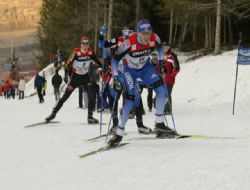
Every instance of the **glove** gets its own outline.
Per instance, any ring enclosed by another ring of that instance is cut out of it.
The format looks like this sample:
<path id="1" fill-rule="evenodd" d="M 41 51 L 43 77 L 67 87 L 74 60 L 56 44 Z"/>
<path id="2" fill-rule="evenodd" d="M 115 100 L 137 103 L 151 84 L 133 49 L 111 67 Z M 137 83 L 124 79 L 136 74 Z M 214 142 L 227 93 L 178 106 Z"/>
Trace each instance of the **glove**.
<path id="1" fill-rule="evenodd" d="M 103 36 L 105 36 L 107 33 L 107 27 L 105 26 L 101 26 L 100 30 L 100 34 Z"/>
<path id="2" fill-rule="evenodd" d="M 118 76 L 114 76 L 113 79 L 113 89 L 116 91 L 121 91 L 121 82 L 119 80 Z"/>

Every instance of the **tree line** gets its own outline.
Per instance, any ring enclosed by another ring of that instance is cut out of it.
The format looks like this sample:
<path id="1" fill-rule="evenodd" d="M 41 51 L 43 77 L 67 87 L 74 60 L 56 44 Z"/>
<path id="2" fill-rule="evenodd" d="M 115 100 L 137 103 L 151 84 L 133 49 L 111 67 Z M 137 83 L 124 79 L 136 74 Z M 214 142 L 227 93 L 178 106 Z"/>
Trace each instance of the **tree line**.
<path id="1" fill-rule="evenodd" d="M 248 34 L 250 31 L 250 0 L 42 0 L 41 17 L 39 23 L 37 36 L 39 53 L 37 56 L 39 63 L 43 66 L 47 65 L 50 61 L 52 52 L 56 52 L 58 48 L 67 55 L 71 52 L 74 47 L 79 47 L 79 40 L 80 36 L 87 35 L 91 40 L 91 45 L 98 54 L 99 51 L 97 47 L 98 42 L 99 28 L 103 25 L 108 26 L 108 39 L 121 35 L 121 31 L 124 26 L 128 26 L 135 30 L 137 21 L 141 18 L 146 18 L 150 20 L 154 30 L 158 34 L 162 40 L 170 43 L 173 47 L 177 48 L 181 51 L 187 51 L 200 50 L 217 54 L 223 49 L 231 49 L 238 43 L 240 31 L 243 33 L 243 40 L 246 44 L 250 42 L 250 37 Z"/>

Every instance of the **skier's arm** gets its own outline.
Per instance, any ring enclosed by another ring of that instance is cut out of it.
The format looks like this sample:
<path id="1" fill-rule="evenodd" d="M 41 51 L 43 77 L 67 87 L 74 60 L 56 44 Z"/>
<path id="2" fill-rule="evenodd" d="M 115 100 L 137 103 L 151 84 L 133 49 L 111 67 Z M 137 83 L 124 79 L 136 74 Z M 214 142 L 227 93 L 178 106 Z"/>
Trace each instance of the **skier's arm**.
<path id="1" fill-rule="evenodd" d="M 179 73 L 180 70 L 180 66 L 178 58 L 176 53 L 172 52 L 171 51 L 171 55 L 174 57 L 176 65 L 176 69 L 177 69 Z"/>
<path id="2" fill-rule="evenodd" d="M 102 65 L 97 56 L 93 53 L 93 56 L 92 54 L 91 58 L 95 63 L 96 65 L 97 63 L 98 67 L 102 67 Z"/>
<path id="3" fill-rule="evenodd" d="M 101 35 L 99 39 L 99 44 L 98 42 L 99 48 L 115 48 L 116 47 L 116 43 L 118 41 L 114 38 L 110 40 L 104 40 L 104 36 Z"/>
<path id="4" fill-rule="evenodd" d="M 129 40 L 125 40 L 119 47 L 116 52 L 115 56 L 112 58 L 111 62 L 112 70 L 115 76 L 119 75 L 118 74 L 118 64 L 120 60 L 122 60 L 123 57 L 128 53 L 130 48 L 130 44 Z"/>
<path id="5" fill-rule="evenodd" d="M 72 62 L 75 56 L 75 52 L 73 50 L 73 52 L 66 62 L 65 64 L 65 68 L 68 69 L 70 65 L 71 63 L 72 65 Z"/>

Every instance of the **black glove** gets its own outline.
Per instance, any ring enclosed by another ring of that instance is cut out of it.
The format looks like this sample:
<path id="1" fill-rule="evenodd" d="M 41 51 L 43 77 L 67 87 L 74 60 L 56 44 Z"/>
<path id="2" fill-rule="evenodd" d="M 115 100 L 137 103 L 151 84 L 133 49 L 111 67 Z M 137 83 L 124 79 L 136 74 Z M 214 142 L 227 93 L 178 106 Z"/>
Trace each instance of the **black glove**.
<path id="1" fill-rule="evenodd" d="M 113 89 L 116 91 L 121 91 L 121 82 L 119 80 L 118 76 L 114 76 L 113 79 Z"/>

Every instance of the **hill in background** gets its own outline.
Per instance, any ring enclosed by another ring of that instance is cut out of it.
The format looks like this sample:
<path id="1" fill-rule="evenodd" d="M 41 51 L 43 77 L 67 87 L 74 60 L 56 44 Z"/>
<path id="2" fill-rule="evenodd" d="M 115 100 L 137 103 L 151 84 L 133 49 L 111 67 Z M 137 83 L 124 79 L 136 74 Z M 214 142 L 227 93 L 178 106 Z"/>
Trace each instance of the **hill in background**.
<path id="1" fill-rule="evenodd" d="M 40 18 L 40 9 L 42 2 L 41 0 L 0 0 L 0 75 L 1 75 L 0 79 L 3 79 L 8 73 L 10 69 L 10 59 L 12 50 L 11 49 L 11 43 L 13 42 L 14 49 L 16 58 L 18 58 L 18 63 L 19 69 L 23 70 L 24 72 L 29 73 L 29 70 L 33 70 L 37 68 L 37 61 L 34 55 L 36 51 L 36 37 L 37 25 Z M 33 72 L 30 74 L 33 75 Z"/>

